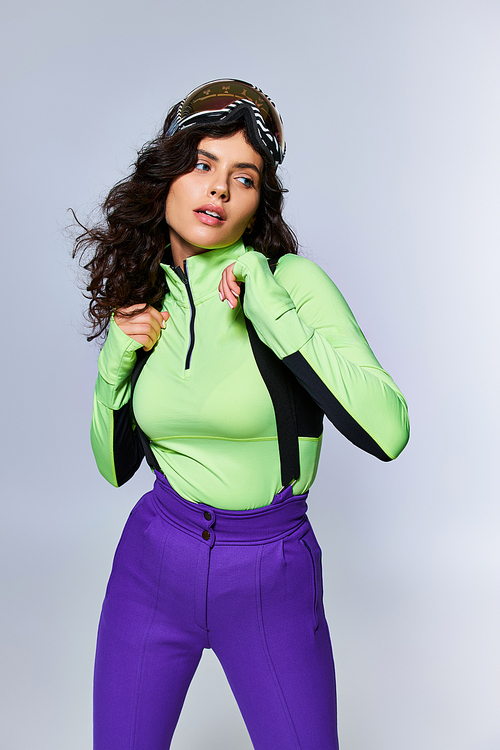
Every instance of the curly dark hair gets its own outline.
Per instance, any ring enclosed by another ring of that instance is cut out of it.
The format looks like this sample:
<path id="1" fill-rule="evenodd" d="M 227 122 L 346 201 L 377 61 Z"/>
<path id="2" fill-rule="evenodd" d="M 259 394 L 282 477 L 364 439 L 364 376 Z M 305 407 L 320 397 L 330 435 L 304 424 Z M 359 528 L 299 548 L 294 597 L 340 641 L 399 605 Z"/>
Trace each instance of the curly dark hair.
<path id="1" fill-rule="evenodd" d="M 250 143 L 242 122 L 225 124 L 195 125 L 168 136 L 167 133 L 177 110 L 176 104 L 169 112 L 162 131 L 139 151 L 132 173 L 114 186 L 101 206 L 102 220 L 93 226 L 87 227 L 80 224 L 84 231 L 75 239 L 73 257 L 77 257 L 88 274 L 87 297 L 90 301 L 87 316 L 91 329 L 88 341 L 105 334 L 114 309 L 137 304 L 150 305 L 160 309 L 167 287 L 164 274 L 159 272 L 160 261 L 172 261 L 165 253 L 169 241 L 168 226 L 165 220 L 165 205 L 170 186 L 175 178 L 193 170 L 196 164 L 198 143 L 205 137 L 224 138 L 242 130 Z M 274 167 L 264 152 L 257 148 L 264 161 L 260 201 L 252 231 L 243 236 L 244 243 L 267 256 L 276 258 L 288 253 L 297 254 L 298 245 L 296 236 L 282 217 L 284 189 Z"/>

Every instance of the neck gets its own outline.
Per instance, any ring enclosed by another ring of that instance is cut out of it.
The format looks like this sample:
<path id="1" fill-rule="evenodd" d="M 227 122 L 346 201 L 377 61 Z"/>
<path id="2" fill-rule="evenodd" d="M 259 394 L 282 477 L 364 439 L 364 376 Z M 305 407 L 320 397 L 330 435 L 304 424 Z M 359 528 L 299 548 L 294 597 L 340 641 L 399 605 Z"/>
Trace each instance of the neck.
<path id="1" fill-rule="evenodd" d="M 202 254 L 210 251 L 209 249 L 199 248 L 193 246 L 189 247 L 175 247 L 172 242 L 171 248 L 173 261 L 173 266 L 183 266 L 184 261 L 188 258 L 193 256 Z"/>
<path id="2" fill-rule="evenodd" d="M 177 242 L 177 237 L 171 237 L 170 246 L 174 266 L 183 267 L 184 261 L 190 257 L 202 255 L 210 252 L 214 250 L 220 250 L 231 249 L 237 247 L 242 243 L 241 238 L 227 247 L 215 248 L 208 248 L 198 247 L 189 243 L 183 242 Z"/>

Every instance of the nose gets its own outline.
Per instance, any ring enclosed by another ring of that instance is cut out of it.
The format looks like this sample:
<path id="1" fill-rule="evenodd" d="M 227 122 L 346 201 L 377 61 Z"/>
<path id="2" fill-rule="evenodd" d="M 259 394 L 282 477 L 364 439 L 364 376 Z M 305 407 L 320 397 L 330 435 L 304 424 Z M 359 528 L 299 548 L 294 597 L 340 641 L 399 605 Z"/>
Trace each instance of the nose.
<path id="1" fill-rule="evenodd" d="M 218 194 L 222 200 L 226 200 L 227 198 L 226 193 L 224 192 L 214 189 L 210 191 L 210 195 L 215 198 Z"/>
<path id="2" fill-rule="evenodd" d="M 209 189 L 210 195 L 213 198 L 217 197 L 224 201 L 229 200 L 229 187 L 228 180 L 224 175 L 219 174 L 212 183 Z"/>

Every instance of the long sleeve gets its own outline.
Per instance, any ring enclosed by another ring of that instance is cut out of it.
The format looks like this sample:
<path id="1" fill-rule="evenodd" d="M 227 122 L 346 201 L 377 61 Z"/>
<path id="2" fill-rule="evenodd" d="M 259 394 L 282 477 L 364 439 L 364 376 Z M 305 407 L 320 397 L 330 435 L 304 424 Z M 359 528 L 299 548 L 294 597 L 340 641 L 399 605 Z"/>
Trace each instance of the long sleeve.
<path id="1" fill-rule="evenodd" d="M 338 430 L 357 446 L 383 460 L 388 461 L 398 456 L 408 441 L 409 425 L 406 401 L 393 380 L 377 361 L 342 295 L 327 275 L 315 264 L 302 257 L 287 255 L 280 259 L 275 275 L 270 272 L 267 259 L 258 252 L 247 252 L 236 262 L 233 271 L 237 279 L 245 283 L 244 312 L 251 321 L 259 337 L 279 357 L 318 404 Z"/>
<path id="2" fill-rule="evenodd" d="M 136 361 L 136 351 L 141 348 L 141 344 L 135 341 L 122 332 L 113 320 L 111 322 L 107 338 L 98 360 L 98 374 L 94 395 L 94 403 L 91 427 L 91 444 L 99 471 L 112 485 L 119 486 L 125 483 L 136 471 L 144 456 L 142 447 L 133 427 L 130 412 L 131 375 Z M 120 450 L 114 450 L 118 445 Z"/>

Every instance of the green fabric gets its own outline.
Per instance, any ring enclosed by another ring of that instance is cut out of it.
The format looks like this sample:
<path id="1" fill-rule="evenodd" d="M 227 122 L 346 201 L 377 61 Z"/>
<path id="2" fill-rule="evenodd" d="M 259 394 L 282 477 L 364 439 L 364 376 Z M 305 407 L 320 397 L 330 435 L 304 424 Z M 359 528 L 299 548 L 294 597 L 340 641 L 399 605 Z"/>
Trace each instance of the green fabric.
<path id="1" fill-rule="evenodd" d="M 196 308 L 195 341 L 189 369 L 185 370 L 191 312 L 185 285 L 170 266 L 163 266 L 170 287 L 163 306 L 171 315 L 138 381 L 134 395 L 134 413 L 139 424 L 152 441 L 152 449 L 167 478 L 177 492 L 188 499 L 227 509 L 247 509 L 267 505 L 281 488 L 279 458 L 274 411 L 267 389 L 258 371 L 250 346 L 240 303 L 234 311 L 219 299 L 218 286 L 223 269 L 235 260 L 234 273 L 245 285 L 245 315 L 251 320 L 260 338 L 281 358 L 299 351 L 332 393 L 391 459 L 398 455 L 408 440 L 408 422 L 406 405 L 400 391 L 375 358 L 339 290 L 319 267 L 303 257 L 287 255 L 280 259 L 273 277 L 266 258 L 238 243 L 226 249 L 210 251 L 187 259 L 187 271 Z M 118 409 L 130 399 L 130 376 L 140 344 L 127 337 L 113 321 L 100 357 L 91 441 L 99 468 L 108 481 L 115 484 L 111 409 Z M 294 487 L 295 495 L 307 491 L 315 478 L 322 438 L 299 438 L 301 474 Z"/>

